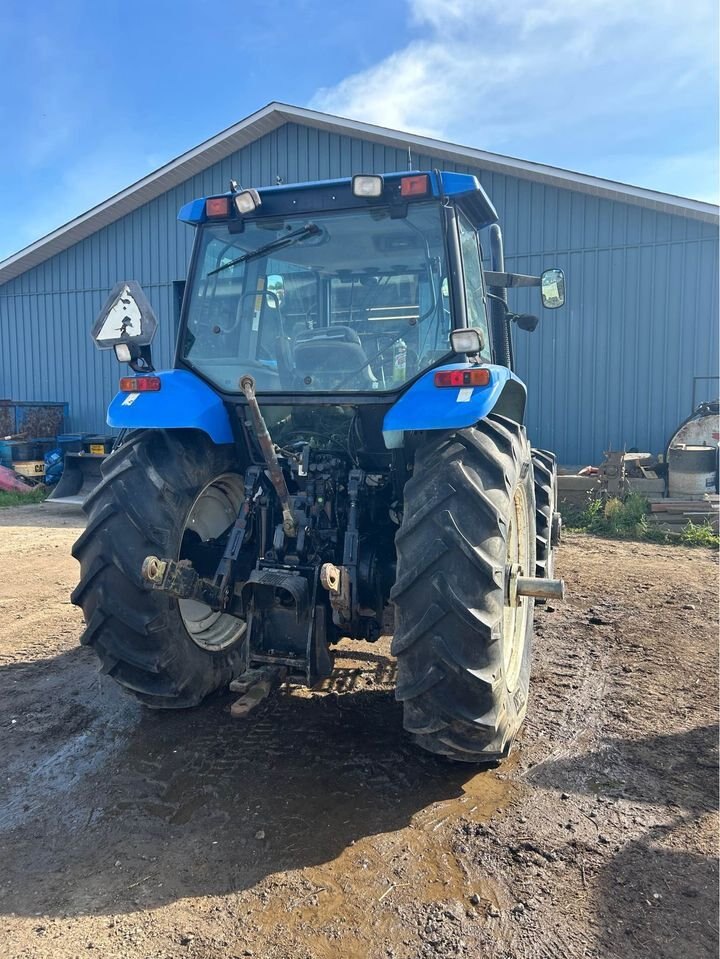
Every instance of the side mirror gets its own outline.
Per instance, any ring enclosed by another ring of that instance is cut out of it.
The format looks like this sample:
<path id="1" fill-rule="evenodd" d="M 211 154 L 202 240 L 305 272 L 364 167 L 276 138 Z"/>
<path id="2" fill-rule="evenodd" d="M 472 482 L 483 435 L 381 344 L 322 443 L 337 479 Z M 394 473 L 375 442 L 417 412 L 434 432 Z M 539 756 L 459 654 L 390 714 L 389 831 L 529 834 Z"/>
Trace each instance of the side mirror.
<path id="1" fill-rule="evenodd" d="M 268 299 L 268 304 L 271 309 L 275 309 L 278 305 L 282 305 L 285 293 L 283 276 L 279 275 L 268 275 L 266 281 L 266 286 L 267 292 L 272 295 Z"/>
<path id="2" fill-rule="evenodd" d="M 109 349 L 123 345 L 128 347 L 127 351 L 121 349 L 120 354 L 131 355 L 136 352 L 135 348 L 149 347 L 157 329 L 157 321 L 153 310 L 138 283 L 131 280 L 118 283 L 113 289 L 98 315 L 91 333 L 97 349 Z"/>
<path id="3" fill-rule="evenodd" d="M 547 269 L 541 275 L 541 295 L 543 306 L 549 309 L 555 309 L 563 306 L 565 302 L 565 280 L 563 271 L 560 269 Z"/>
<path id="4" fill-rule="evenodd" d="M 533 332 L 537 327 L 539 322 L 539 318 L 532 314 L 520 314 L 515 316 L 515 322 L 519 328 L 527 332 Z"/>

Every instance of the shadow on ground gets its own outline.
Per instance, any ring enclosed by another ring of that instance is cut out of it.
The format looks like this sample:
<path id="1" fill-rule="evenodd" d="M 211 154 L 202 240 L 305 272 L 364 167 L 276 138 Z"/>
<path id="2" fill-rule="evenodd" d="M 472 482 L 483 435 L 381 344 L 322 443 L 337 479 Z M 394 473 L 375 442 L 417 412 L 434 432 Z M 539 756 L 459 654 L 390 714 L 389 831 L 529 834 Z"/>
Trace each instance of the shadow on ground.
<path id="1" fill-rule="evenodd" d="M 529 783 L 569 792 L 582 792 L 648 803 L 660 803 L 699 812 L 716 810 L 718 806 L 718 732 L 716 726 L 700 726 L 682 732 L 638 738 L 611 739 L 603 749 L 559 759 L 548 759 L 534 766 L 525 777 Z"/>
<path id="2" fill-rule="evenodd" d="M 698 824 L 691 819 L 678 819 L 673 825 L 650 828 L 640 839 L 624 845 L 598 877 L 598 920 L 600 956 L 652 955 L 658 959 L 710 959 L 717 955 L 718 927 L 717 921 L 718 875 L 717 857 L 689 852 L 687 847 Z"/>
<path id="3" fill-rule="evenodd" d="M 615 855 L 598 873 L 594 881 L 600 956 L 654 955 L 658 959 L 709 959 L 717 955 L 718 862 L 716 856 L 690 851 L 699 847 L 715 847 L 715 827 L 708 817 L 718 808 L 718 738 L 716 726 L 704 726 L 673 734 L 611 740 L 604 749 L 569 758 L 545 761 L 534 768 L 527 777 L 530 782 L 557 790 L 625 800 L 640 806 L 632 825 L 643 824 L 642 803 L 668 808 L 670 823 L 650 826 L 639 838 L 623 843 L 621 833 L 603 841 L 616 845 Z M 592 863 L 594 851 L 579 844 L 574 856 Z"/>
<path id="4" fill-rule="evenodd" d="M 9 777 L 0 798 L 0 913 L 97 914 L 144 909 L 186 897 L 221 894 L 247 888 L 273 873 L 329 862 L 359 838 L 406 827 L 414 815 L 436 801 L 460 797 L 469 779 L 487 785 L 496 809 L 499 795 L 510 788 L 491 773 L 445 763 L 417 750 L 402 734 L 400 709 L 389 689 L 361 688 L 375 679 L 366 671 L 337 669 L 331 688 L 354 688 L 350 694 L 307 697 L 281 691 L 246 721 L 230 720 L 226 699 L 218 698 L 193 711 L 158 713 L 141 710 L 107 679 L 98 680 L 94 658 L 80 648 L 53 659 L 0 670 L 0 695 L 9 697 L 15 724 L 3 728 L 0 743 Z M 387 670 L 388 660 L 378 655 L 377 671 Z"/>

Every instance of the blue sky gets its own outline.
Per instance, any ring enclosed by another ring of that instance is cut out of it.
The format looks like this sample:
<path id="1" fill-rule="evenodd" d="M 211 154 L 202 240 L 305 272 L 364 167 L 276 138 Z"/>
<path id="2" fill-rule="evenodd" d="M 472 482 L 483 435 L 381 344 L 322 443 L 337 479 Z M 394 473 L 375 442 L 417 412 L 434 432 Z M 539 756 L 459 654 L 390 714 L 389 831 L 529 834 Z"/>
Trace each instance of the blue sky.
<path id="1" fill-rule="evenodd" d="M 355 4 L 313 0 L 247 2 L 72 0 L 4 0 L 0 10 L 0 258 L 9 255 L 270 101 L 278 100 L 448 139 L 476 147 L 705 200 L 718 202 L 718 14 L 715 0 L 439 0 L 368 0 Z"/>

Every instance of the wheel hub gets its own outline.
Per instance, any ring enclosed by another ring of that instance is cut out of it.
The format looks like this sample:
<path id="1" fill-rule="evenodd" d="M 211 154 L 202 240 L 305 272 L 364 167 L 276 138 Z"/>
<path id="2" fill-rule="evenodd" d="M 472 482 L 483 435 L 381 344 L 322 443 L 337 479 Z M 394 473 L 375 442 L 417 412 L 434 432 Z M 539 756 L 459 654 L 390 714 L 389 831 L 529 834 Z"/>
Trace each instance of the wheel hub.
<path id="1" fill-rule="evenodd" d="M 524 575 L 523 567 L 518 564 L 511 564 L 506 567 L 506 604 L 510 607 L 517 607 L 521 598 L 518 592 L 518 579 Z"/>
<path id="2" fill-rule="evenodd" d="M 190 531 L 204 543 L 221 536 L 236 520 L 243 498 L 243 479 L 236 474 L 223 474 L 206 486 L 197 496 L 188 514 L 182 531 L 183 537 Z M 180 599 L 178 603 L 181 616 L 185 627 L 192 640 L 203 649 L 214 652 L 228 648 L 240 639 L 246 630 L 246 623 L 234 616 L 219 612 L 196 600 Z M 179 559 L 183 558 L 183 548 L 181 544 Z"/>
<path id="3" fill-rule="evenodd" d="M 514 494 L 511 506 L 507 539 L 506 594 L 503 621 L 503 657 L 506 682 L 509 689 L 514 689 L 518 681 L 521 669 L 530 600 L 518 592 L 518 581 L 530 567 L 531 552 L 529 535 L 527 501 L 522 486 L 518 486 Z"/>

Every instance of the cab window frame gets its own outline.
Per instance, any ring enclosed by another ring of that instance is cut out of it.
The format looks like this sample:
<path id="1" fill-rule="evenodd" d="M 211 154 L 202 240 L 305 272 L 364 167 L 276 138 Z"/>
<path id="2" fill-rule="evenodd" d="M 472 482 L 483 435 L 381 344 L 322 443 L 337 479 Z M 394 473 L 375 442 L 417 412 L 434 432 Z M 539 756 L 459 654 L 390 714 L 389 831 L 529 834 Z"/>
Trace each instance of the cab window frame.
<path id="1" fill-rule="evenodd" d="M 468 327 L 479 329 L 483 336 L 483 348 L 478 357 L 484 362 L 492 362 L 493 356 L 487 293 L 485 285 L 483 262 L 478 230 L 473 225 L 468 215 L 458 206 L 456 213 L 459 249 L 463 278 L 463 290 L 466 322 Z M 471 288 L 469 279 L 468 258 L 476 253 L 479 286 Z M 471 306 L 471 295 L 473 304 L 480 307 L 480 324 L 477 323 L 477 315 Z"/>

